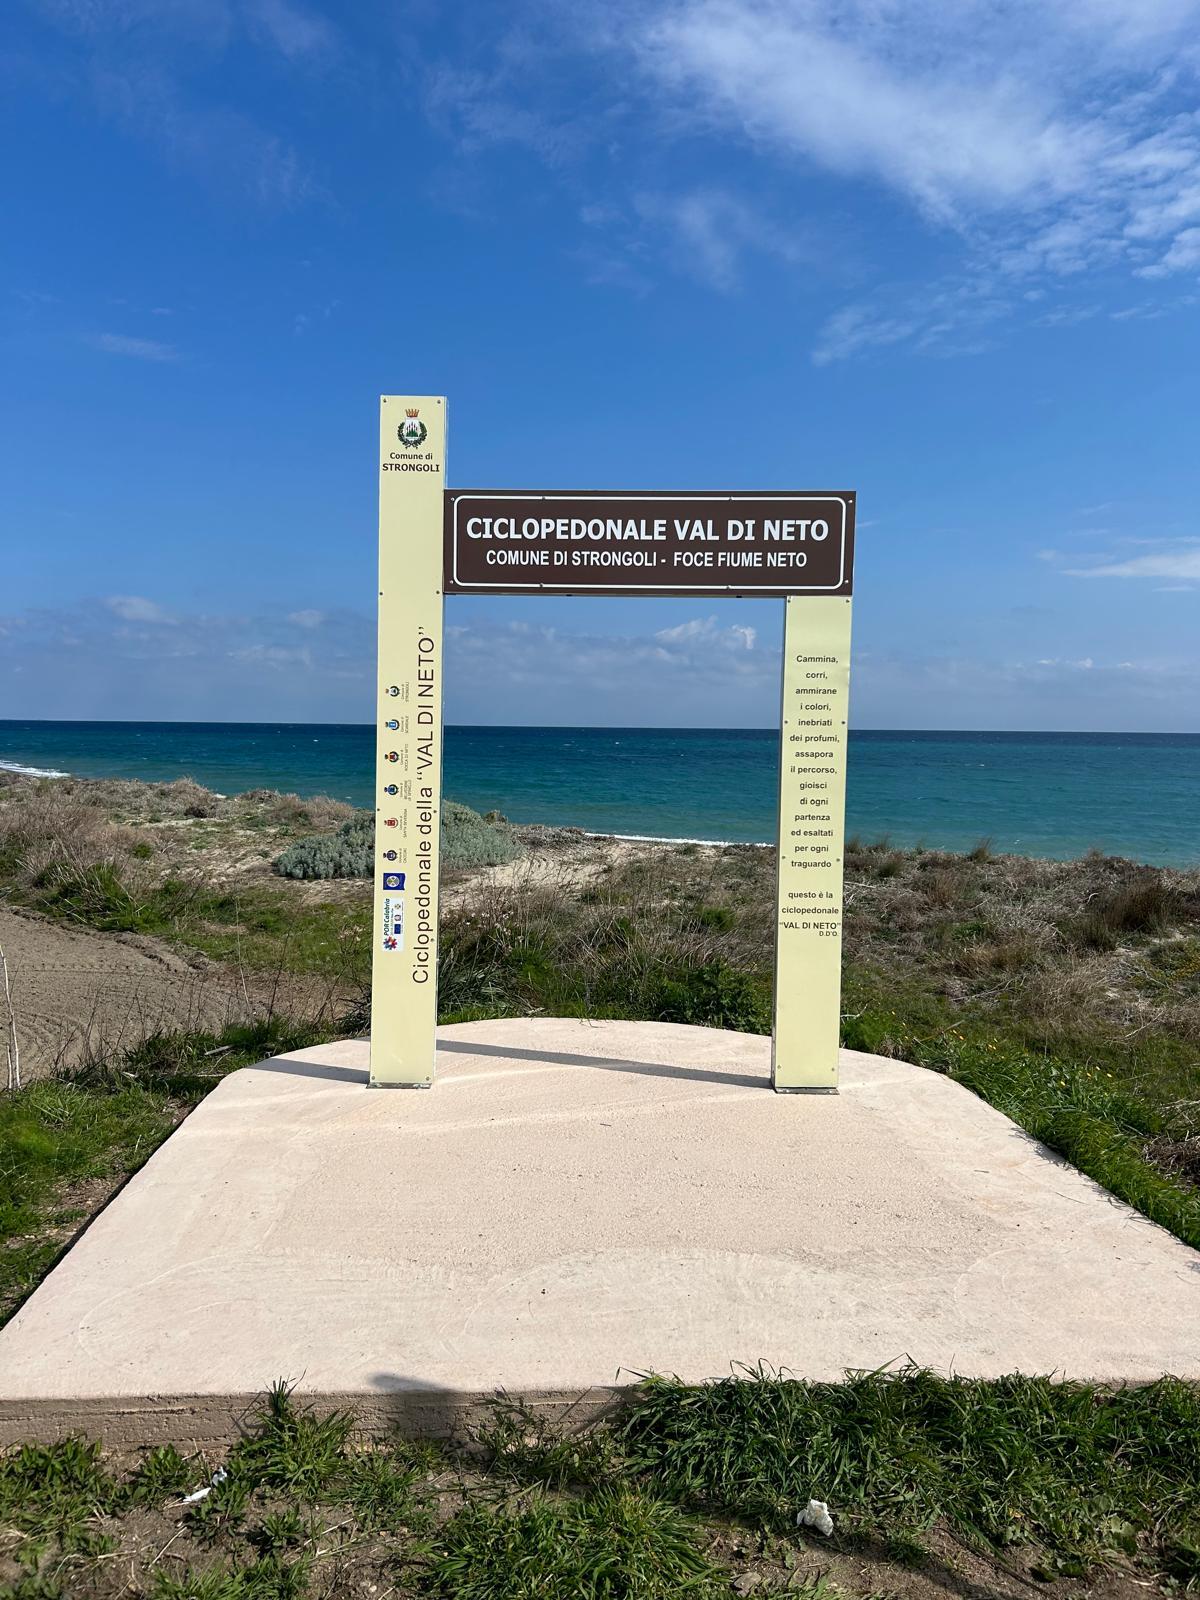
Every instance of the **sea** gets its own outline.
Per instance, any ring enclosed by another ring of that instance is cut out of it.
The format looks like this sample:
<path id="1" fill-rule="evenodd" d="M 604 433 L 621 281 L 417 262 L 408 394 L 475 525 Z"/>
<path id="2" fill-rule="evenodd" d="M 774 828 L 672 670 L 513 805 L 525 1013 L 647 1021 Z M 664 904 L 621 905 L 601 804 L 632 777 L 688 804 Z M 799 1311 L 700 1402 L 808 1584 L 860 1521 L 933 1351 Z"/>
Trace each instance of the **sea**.
<path id="1" fill-rule="evenodd" d="M 963 851 L 986 839 L 994 851 L 1067 859 L 1094 849 L 1156 865 L 1200 865 L 1200 734 L 851 730 L 846 832 L 864 839 Z M 539 822 L 627 836 L 746 842 L 770 842 L 775 834 L 779 730 L 446 726 L 443 792 L 482 811 L 497 809 L 514 822 Z M 184 776 L 225 794 L 267 787 L 303 795 L 327 794 L 364 807 L 372 804 L 374 730 L 366 725 L 125 722 L 0 721 L 0 768 L 49 776 L 120 777 L 162 782 Z"/>

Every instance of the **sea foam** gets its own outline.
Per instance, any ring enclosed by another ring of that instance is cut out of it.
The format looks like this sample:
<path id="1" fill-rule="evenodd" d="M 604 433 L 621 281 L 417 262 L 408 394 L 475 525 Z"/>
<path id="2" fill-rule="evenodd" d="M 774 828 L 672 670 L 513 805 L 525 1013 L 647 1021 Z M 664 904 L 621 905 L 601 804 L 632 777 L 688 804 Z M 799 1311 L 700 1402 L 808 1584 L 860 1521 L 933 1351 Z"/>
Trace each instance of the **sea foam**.
<path id="1" fill-rule="evenodd" d="M 26 776 L 53 778 L 62 778 L 70 776 L 68 772 L 55 769 L 42 769 L 6 760 L 0 758 L 0 770 L 7 771 Z"/>

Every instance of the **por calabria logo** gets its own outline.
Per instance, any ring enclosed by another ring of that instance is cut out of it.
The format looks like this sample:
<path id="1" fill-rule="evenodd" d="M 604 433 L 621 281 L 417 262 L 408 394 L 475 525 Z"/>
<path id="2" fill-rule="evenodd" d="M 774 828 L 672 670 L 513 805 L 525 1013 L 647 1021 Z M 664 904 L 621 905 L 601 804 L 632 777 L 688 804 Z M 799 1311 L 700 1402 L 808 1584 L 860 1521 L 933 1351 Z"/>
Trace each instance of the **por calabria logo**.
<path id="1" fill-rule="evenodd" d="M 424 423 L 420 421 L 418 408 L 406 409 L 405 421 L 397 428 L 397 435 L 400 443 L 407 448 L 419 448 L 426 440 L 428 431 Z"/>

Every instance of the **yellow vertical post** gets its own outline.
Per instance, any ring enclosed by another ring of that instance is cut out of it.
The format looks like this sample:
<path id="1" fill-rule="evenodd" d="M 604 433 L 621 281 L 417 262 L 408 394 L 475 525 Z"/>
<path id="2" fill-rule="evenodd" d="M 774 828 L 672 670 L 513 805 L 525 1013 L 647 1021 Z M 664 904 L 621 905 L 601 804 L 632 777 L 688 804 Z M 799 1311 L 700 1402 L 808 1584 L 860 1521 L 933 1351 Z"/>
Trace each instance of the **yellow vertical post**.
<path id="1" fill-rule="evenodd" d="M 443 647 L 443 502 L 447 408 L 444 397 L 383 396 L 380 405 L 380 456 L 376 820 L 370 1069 L 371 1086 L 429 1087 L 434 1075 L 437 1008 L 438 878 L 440 849 Z"/>
<path id="2" fill-rule="evenodd" d="M 836 1091 L 840 1019 L 845 787 L 846 777 L 851 599 L 842 597 L 805 595 L 786 598 L 783 647 L 775 982 L 772 1075 L 776 1091 Z"/>

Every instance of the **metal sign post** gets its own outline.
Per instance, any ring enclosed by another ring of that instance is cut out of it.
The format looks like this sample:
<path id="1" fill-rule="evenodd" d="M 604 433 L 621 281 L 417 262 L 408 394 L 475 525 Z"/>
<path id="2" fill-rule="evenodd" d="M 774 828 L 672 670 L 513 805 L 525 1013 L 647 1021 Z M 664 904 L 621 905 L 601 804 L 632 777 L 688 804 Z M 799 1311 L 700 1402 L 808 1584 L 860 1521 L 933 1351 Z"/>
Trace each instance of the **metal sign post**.
<path id="1" fill-rule="evenodd" d="M 437 913 L 441 757 L 442 593 L 685 594 L 785 598 L 773 1079 L 777 1091 L 836 1089 L 840 1008 L 843 830 L 855 496 L 840 492 L 655 493 L 444 490 L 445 404 L 441 399 L 385 397 L 381 405 L 380 702 L 371 1082 L 427 1086 L 432 1081 L 436 1025 Z"/>
<path id="2" fill-rule="evenodd" d="M 851 609 L 851 597 L 789 596 L 785 602 L 781 707 L 781 746 L 777 859 L 777 913 L 772 1071 L 773 1086 L 781 1092 L 833 1090 L 837 1085 L 840 1016 L 844 830 Z"/>
<path id="3" fill-rule="evenodd" d="M 447 402 L 438 396 L 384 396 L 380 405 L 380 459 L 376 834 L 372 952 L 371 1085 L 428 1087 L 433 1080 L 437 1013 L 438 879 L 440 848 L 443 647 L 442 526 Z"/>

